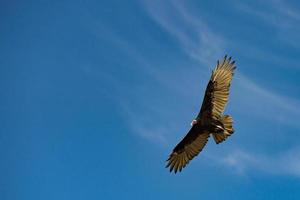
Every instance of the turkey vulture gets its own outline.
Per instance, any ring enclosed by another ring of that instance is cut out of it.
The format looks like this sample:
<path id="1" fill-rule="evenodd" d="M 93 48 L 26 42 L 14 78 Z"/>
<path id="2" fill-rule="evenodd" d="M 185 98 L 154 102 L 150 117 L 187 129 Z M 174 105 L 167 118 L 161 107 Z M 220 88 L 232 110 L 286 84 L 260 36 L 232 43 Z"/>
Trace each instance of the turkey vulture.
<path id="1" fill-rule="evenodd" d="M 206 144 L 211 133 L 217 145 L 218 144 L 224 141 L 234 132 L 233 125 L 233 119 L 228 115 L 223 115 L 225 106 L 228 100 L 230 84 L 236 67 L 235 65 L 235 61 L 231 61 L 231 57 L 228 59 L 226 54 L 223 60 L 217 62 L 215 69 L 213 71 L 206 89 L 204 99 L 199 114 L 191 123 L 191 128 L 185 137 L 177 145 L 173 150 L 168 159 L 166 168 L 170 167 L 170 172 L 174 171 L 176 173 L 184 168 L 189 162 L 191 160 L 200 153 Z"/>

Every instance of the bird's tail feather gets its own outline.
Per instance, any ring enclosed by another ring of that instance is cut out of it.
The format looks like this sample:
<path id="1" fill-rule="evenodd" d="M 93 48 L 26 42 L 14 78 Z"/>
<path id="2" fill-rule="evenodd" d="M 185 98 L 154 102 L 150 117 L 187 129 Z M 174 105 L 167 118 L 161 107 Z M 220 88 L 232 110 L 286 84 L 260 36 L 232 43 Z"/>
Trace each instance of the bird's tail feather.
<path id="1" fill-rule="evenodd" d="M 220 133 L 214 133 L 213 136 L 216 143 L 217 144 L 218 144 L 226 140 L 230 135 L 234 133 L 233 125 L 233 121 L 232 117 L 228 115 L 224 115 L 221 120 L 221 123 L 222 121 L 224 127 L 224 131 Z"/>

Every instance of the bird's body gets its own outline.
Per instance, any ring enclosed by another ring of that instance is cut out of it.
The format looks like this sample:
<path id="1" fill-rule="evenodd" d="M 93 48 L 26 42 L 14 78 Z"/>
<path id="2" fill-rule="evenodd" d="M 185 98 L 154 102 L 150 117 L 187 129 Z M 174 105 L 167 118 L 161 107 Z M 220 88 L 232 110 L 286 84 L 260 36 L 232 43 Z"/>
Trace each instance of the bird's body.
<path id="1" fill-rule="evenodd" d="M 219 60 L 213 71 L 205 92 L 205 96 L 199 113 L 197 117 L 191 123 L 192 127 L 182 141 L 177 144 L 167 161 L 168 163 L 166 167 L 170 167 L 170 172 L 174 170 L 175 173 L 182 170 L 193 158 L 199 154 L 206 144 L 210 135 L 212 134 L 214 139 L 217 144 L 227 139 L 234 131 L 232 126 L 233 122 L 232 118 L 228 115 L 223 115 L 225 106 L 228 100 L 229 90 L 235 67 L 234 65 L 234 61 L 231 62 L 231 58 L 227 59 L 227 55 L 220 63 Z"/>

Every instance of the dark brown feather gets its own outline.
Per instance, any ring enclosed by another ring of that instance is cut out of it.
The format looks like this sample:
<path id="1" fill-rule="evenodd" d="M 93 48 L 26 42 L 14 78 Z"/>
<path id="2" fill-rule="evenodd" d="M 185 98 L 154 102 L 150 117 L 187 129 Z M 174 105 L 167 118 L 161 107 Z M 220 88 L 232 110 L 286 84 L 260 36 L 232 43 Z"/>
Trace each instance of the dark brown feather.
<path id="1" fill-rule="evenodd" d="M 182 141 L 178 143 L 169 157 L 167 161 L 168 163 L 166 167 L 170 167 L 170 172 L 174 171 L 176 174 L 178 170 L 181 171 L 189 162 L 191 160 L 200 153 L 206 144 L 208 140 L 209 136 L 209 132 L 208 132 L 203 128 L 199 125 L 194 125 L 187 134 L 182 140 Z"/>

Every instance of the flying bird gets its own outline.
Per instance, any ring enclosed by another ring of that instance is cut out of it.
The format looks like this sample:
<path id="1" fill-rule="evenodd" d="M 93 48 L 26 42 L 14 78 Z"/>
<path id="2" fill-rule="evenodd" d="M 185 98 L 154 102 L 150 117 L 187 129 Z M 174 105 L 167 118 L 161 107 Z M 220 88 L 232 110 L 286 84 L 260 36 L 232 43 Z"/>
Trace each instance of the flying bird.
<path id="1" fill-rule="evenodd" d="M 191 123 L 191 128 L 183 139 L 175 147 L 167 160 L 167 164 L 166 168 L 170 167 L 170 172 L 174 171 L 176 174 L 178 170 L 180 171 L 196 156 L 200 153 L 208 141 L 210 135 L 212 135 L 216 144 L 218 144 L 226 140 L 230 135 L 234 133 L 233 124 L 233 120 L 231 116 L 222 114 L 228 101 L 229 91 L 232 79 L 234 74 L 234 70 L 236 69 L 235 62 L 231 60 L 231 57 L 227 58 L 227 54 L 221 61 L 218 60 L 214 70 L 213 70 L 205 92 L 205 94 L 200 111 L 195 119 Z"/>

